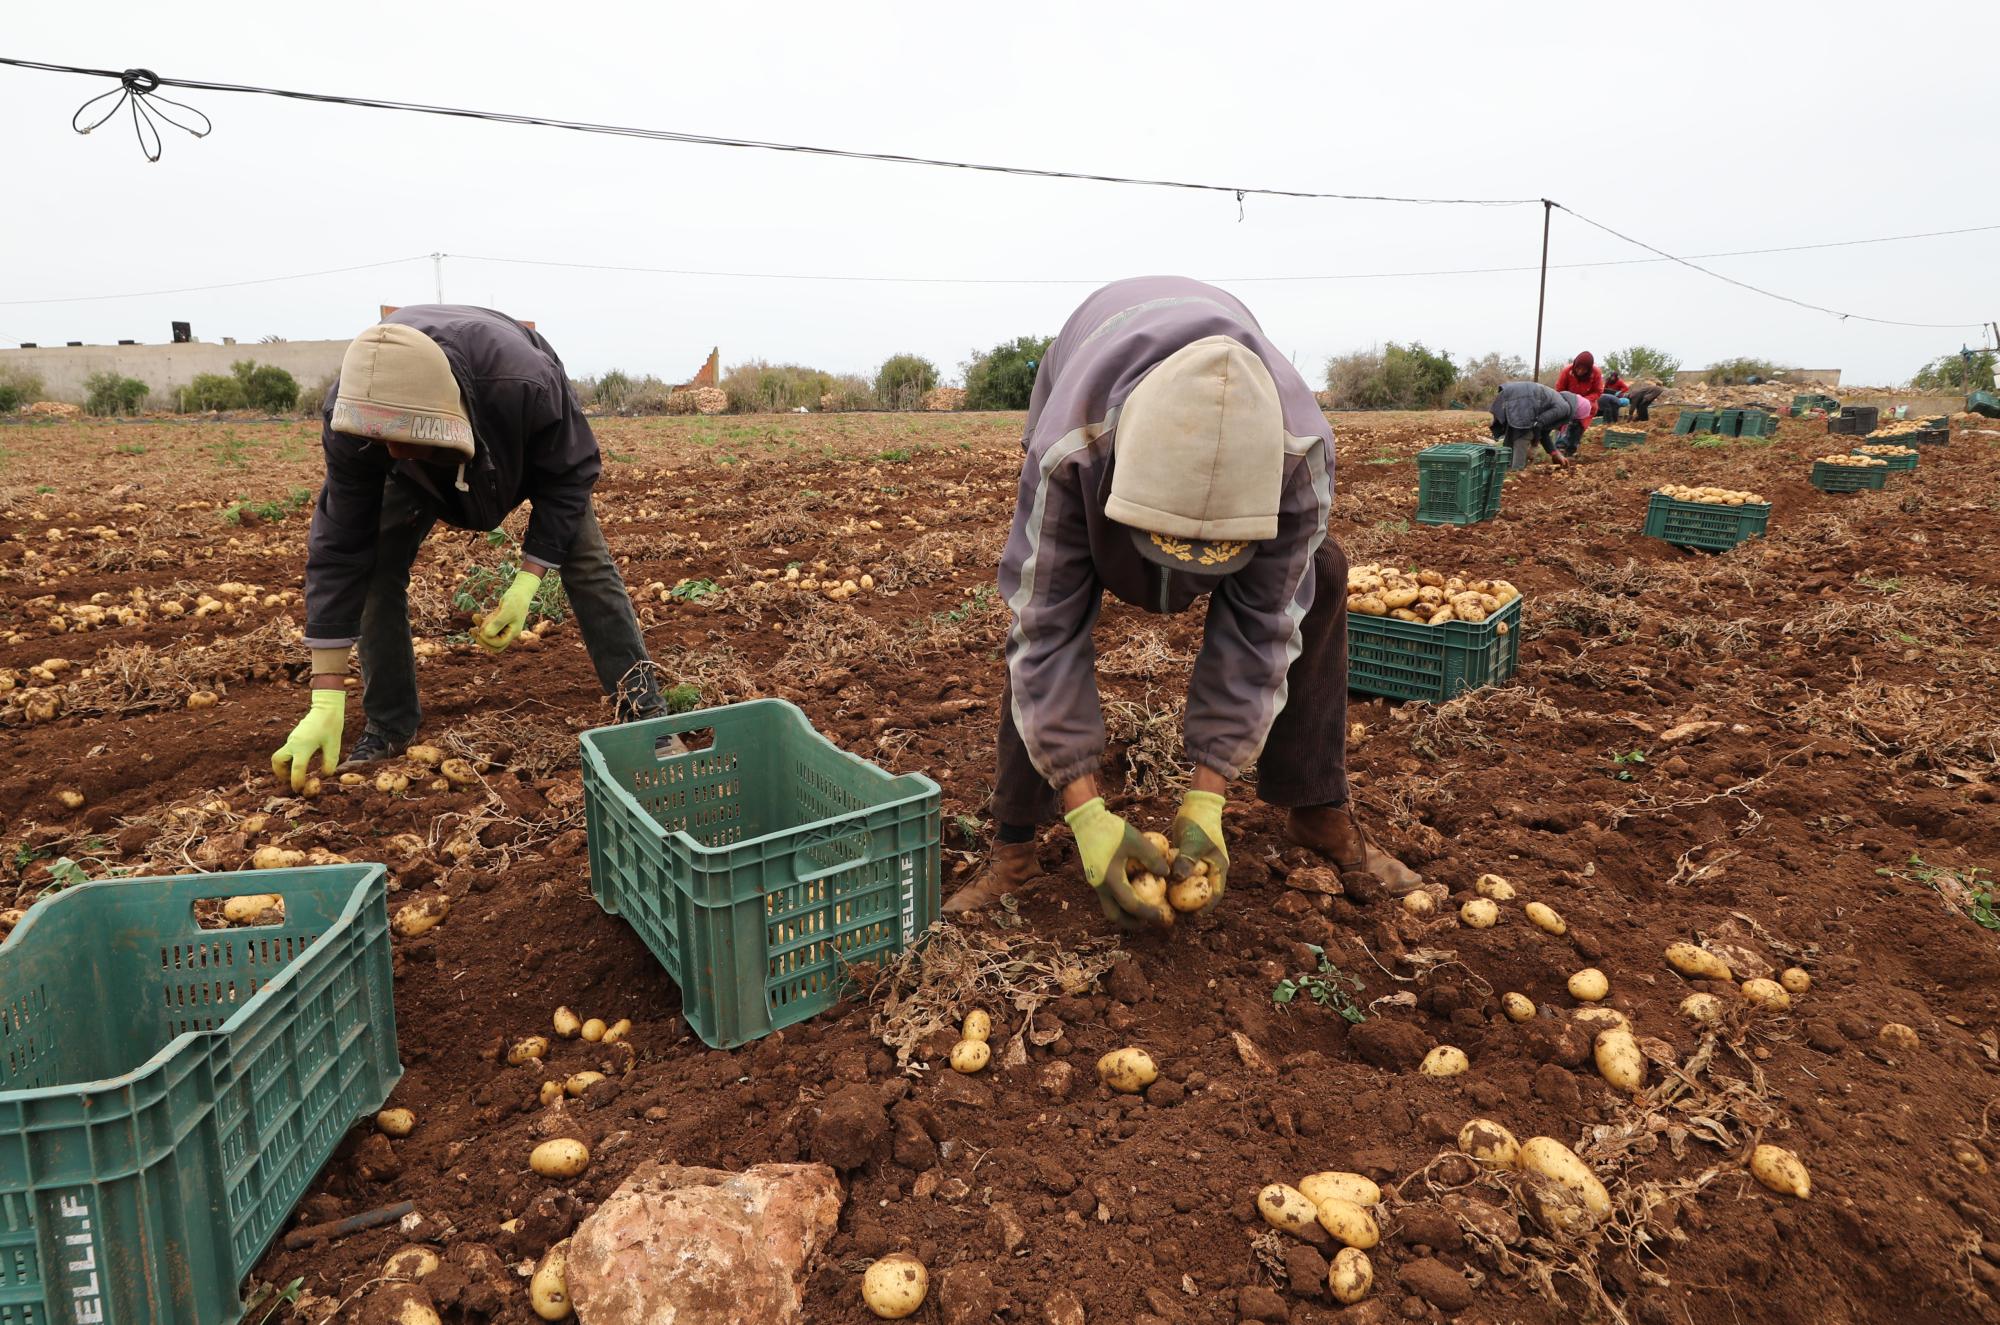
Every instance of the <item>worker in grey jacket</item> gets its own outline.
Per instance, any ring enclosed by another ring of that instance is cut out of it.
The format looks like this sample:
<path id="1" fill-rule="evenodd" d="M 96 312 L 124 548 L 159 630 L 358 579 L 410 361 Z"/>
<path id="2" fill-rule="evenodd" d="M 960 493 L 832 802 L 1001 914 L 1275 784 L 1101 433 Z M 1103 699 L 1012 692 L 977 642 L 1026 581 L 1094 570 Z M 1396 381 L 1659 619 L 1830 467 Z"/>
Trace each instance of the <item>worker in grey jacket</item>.
<path id="1" fill-rule="evenodd" d="M 1309 388 L 1234 296 L 1184 277 L 1148 277 L 1117 282 L 1096 292 L 1074 313 L 1043 359 L 1032 393 L 1016 512 L 997 580 L 1014 622 L 1008 638 L 994 806 L 999 842 L 981 875 L 946 903 L 952 913 L 989 905 L 1041 874 L 1034 837 L 1061 801 L 1086 875 L 1108 918 L 1124 927 L 1171 924 L 1171 910 L 1132 893 L 1129 872 L 1167 873 L 1168 863 L 1132 825 L 1108 810 L 1095 781 L 1106 746 L 1091 637 L 1104 590 L 1148 612 L 1177 615 L 1207 595 L 1204 639 L 1191 676 L 1182 733 L 1193 775 L 1168 837 L 1180 853 L 1171 870 L 1183 879 L 1204 863 L 1217 898 L 1226 886 L 1229 859 L 1221 817 L 1229 784 L 1255 762 L 1260 800 L 1291 810 L 1286 833 L 1376 890 L 1409 891 L 1419 877 L 1369 843 L 1353 810 L 1346 775 L 1346 559 L 1328 531 L 1333 461 L 1332 431 Z"/>
<path id="2" fill-rule="evenodd" d="M 594 514 L 591 493 L 602 467 L 597 443 L 553 348 L 537 333 L 499 312 L 466 306 L 422 305 L 402 308 L 352 341 L 323 406 L 322 444 L 327 472 L 311 521 L 305 578 L 306 644 L 312 658 L 310 711 L 272 758 L 274 772 L 302 790 L 314 753 L 328 773 L 341 764 L 349 650 L 359 642 L 366 726 L 344 767 L 401 755 L 417 730 L 420 717 L 407 595 L 410 570 L 422 542 L 436 523 L 489 532 L 525 501 L 531 506 L 519 571 L 474 633 L 474 641 L 496 655 L 520 635 L 546 574 L 558 571 L 602 687 L 617 696 L 619 722 L 664 711 L 630 600 Z"/>
<path id="3" fill-rule="evenodd" d="M 1512 447 L 1509 469 L 1521 470 L 1528 464 L 1530 441 L 1543 447 L 1557 464 L 1568 463 L 1561 446 L 1552 439 L 1553 431 L 1588 419 L 1590 410 L 1586 399 L 1571 392 L 1559 392 L 1534 381 L 1517 381 L 1503 385 L 1491 405 L 1491 437 Z"/>

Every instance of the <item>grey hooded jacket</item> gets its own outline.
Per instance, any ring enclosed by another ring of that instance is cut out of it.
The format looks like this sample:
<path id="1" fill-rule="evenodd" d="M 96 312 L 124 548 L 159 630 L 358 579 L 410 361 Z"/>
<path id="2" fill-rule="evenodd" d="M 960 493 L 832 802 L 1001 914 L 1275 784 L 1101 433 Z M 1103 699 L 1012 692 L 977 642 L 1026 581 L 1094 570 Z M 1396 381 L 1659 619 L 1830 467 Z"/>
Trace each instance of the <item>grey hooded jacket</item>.
<path id="1" fill-rule="evenodd" d="M 1300 626 L 1318 591 L 1344 592 L 1344 587 L 1315 584 L 1313 557 L 1327 534 L 1333 470 L 1333 432 L 1310 389 L 1240 301 L 1221 290 L 1186 278 L 1155 275 L 1121 281 L 1098 290 L 1072 315 L 1042 361 L 1032 392 L 1015 518 L 999 571 L 999 590 L 1014 619 L 1006 649 L 1015 725 L 1039 774 L 1057 789 L 1098 768 L 1106 745 L 1091 632 L 1105 591 L 1152 613 L 1178 613 L 1209 593 L 1203 644 L 1193 667 L 1184 722 L 1185 749 L 1192 759 L 1232 778 L 1256 758 L 1287 699 L 1287 672 L 1300 647 Z M 1278 534 L 1260 544 L 1253 561 L 1233 575 L 1221 578 L 1169 571 L 1140 556 L 1125 528 L 1106 517 L 1119 410 L 1134 386 L 1155 365 L 1196 340 L 1216 335 L 1232 336 L 1258 355 L 1279 387 L 1286 437 Z"/>
<path id="2" fill-rule="evenodd" d="M 1577 397 L 1571 393 L 1560 392 L 1536 382 L 1518 381 L 1503 385 L 1490 408 L 1494 421 L 1509 428 L 1545 434 L 1554 428 L 1574 420 Z"/>
<path id="3" fill-rule="evenodd" d="M 564 367 L 547 340 L 501 312 L 468 306 L 421 305 L 401 308 L 385 321 L 414 326 L 440 345 L 449 361 L 472 425 L 476 452 L 466 465 L 447 467 L 419 460 L 396 461 L 381 443 L 333 431 L 330 420 L 338 382 L 330 386 L 321 408 L 326 475 L 311 522 L 305 582 L 307 647 L 345 647 L 357 638 L 374 564 L 384 489 L 392 471 L 418 489 L 437 518 L 460 529 L 490 531 L 525 500 L 533 507 L 521 548 L 525 557 L 559 568 L 575 535 L 602 467 L 598 445 L 571 389 Z"/>

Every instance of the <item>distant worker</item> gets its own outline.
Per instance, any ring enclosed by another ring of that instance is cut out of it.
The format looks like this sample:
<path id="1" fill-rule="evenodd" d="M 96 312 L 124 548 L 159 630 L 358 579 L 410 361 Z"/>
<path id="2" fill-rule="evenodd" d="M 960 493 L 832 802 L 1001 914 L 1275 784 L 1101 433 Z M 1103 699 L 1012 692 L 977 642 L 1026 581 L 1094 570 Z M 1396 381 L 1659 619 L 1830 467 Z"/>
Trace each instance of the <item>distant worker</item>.
<path id="1" fill-rule="evenodd" d="M 1589 402 L 1572 392 L 1558 391 L 1536 382 L 1520 381 L 1504 384 L 1489 408 L 1493 418 L 1489 430 L 1495 441 L 1511 446 L 1510 470 L 1523 470 L 1531 460 L 1530 444 L 1542 446 L 1556 465 L 1568 465 L 1575 449 L 1568 439 L 1570 425 L 1589 418 Z"/>
<path id="2" fill-rule="evenodd" d="M 1664 387 L 1657 383 L 1649 382 L 1630 392 L 1627 397 L 1633 412 L 1634 421 L 1648 421 L 1650 408 L 1663 393 Z"/>
<path id="3" fill-rule="evenodd" d="M 645 718 L 664 711 L 632 606 L 591 505 L 601 466 L 599 448 L 555 352 L 540 335 L 501 313 L 469 306 L 423 305 L 402 308 L 352 341 L 321 409 L 326 476 L 310 525 L 305 579 L 306 645 L 312 655 L 310 711 L 271 758 L 274 772 L 302 790 L 315 752 L 324 772 L 392 758 L 407 748 L 421 721 L 407 595 L 411 564 L 436 522 L 471 531 L 492 531 L 524 501 L 531 505 L 519 570 L 472 638 L 494 655 L 518 638 L 546 574 L 557 570 L 601 685 L 617 698 L 616 721 Z M 341 763 L 349 649 L 359 641 L 366 729 Z"/>
<path id="4" fill-rule="evenodd" d="M 1629 386 L 1613 367 L 1606 377 L 1603 393 L 1598 402 L 1598 411 L 1607 425 L 1618 423 L 1620 410 L 1630 403 L 1628 398 Z"/>
<path id="5" fill-rule="evenodd" d="M 1598 411 L 1600 399 L 1604 391 L 1604 379 L 1601 371 L 1596 366 L 1592 352 L 1585 350 L 1560 372 L 1554 387 L 1559 392 L 1570 392 L 1587 401 L 1590 408 L 1570 424 L 1562 443 L 1569 454 L 1574 455 L 1581 443 L 1583 430 L 1590 417 Z"/>
<path id="6" fill-rule="evenodd" d="M 1204 635 L 1189 685 L 1182 732 L 1193 775 L 1167 837 L 1179 854 L 1171 869 L 1182 881 L 1206 864 L 1216 899 L 1225 891 L 1230 861 L 1222 818 L 1229 785 L 1254 763 L 1259 800 L 1288 810 L 1286 838 L 1325 857 L 1352 881 L 1350 896 L 1412 891 L 1421 878 L 1369 842 L 1351 799 L 1345 765 L 1347 722 L 1346 556 L 1327 530 L 1333 480 L 1333 433 L 1311 390 L 1236 297 L 1188 278 L 1158 276 L 1119 281 L 1087 297 L 1045 354 L 1032 391 L 1015 517 L 997 580 L 1013 621 L 1007 644 L 993 807 L 998 843 L 978 876 L 945 904 L 952 914 L 995 904 L 1041 875 L 1035 835 L 1061 802 L 1088 882 L 1108 919 L 1125 929 L 1172 922 L 1167 904 L 1134 894 L 1132 873 L 1168 874 L 1168 862 L 1133 824 L 1108 809 L 1096 782 L 1107 744 L 1092 637 L 1105 590 L 1151 614 L 1180 614 L 1207 595 Z"/>

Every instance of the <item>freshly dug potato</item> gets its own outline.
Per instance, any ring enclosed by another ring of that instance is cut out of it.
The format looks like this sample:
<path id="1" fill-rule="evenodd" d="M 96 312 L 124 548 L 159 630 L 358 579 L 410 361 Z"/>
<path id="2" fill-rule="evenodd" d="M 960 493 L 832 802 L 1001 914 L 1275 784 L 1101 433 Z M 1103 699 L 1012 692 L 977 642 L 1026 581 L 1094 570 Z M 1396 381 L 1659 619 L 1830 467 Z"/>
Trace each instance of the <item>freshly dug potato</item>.
<path id="1" fill-rule="evenodd" d="M 251 894 L 231 897 L 225 900 L 222 911 L 224 920 L 232 924 L 244 924 L 255 920 L 267 912 L 282 909 L 283 898 L 277 894 Z"/>
<path id="2" fill-rule="evenodd" d="M 989 1013 L 976 1009 L 967 1014 L 962 1026 L 962 1040 L 986 1042 L 991 1038 L 991 1019 Z"/>
<path id="3" fill-rule="evenodd" d="M 953 1070 L 962 1074 L 971 1075 L 984 1070 L 990 1062 L 991 1048 L 987 1041 L 967 1039 L 957 1043 L 951 1051 L 949 1061 Z"/>
<path id="4" fill-rule="evenodd" d="M 1157 1079 L 1158 1069 L 1152 1057 L 1143 1049 L 1128 1047 L 1109 1052 L 1098 1059 L 1097 1070 L 1101 1081 L 1114 1091 L 1127 1094 L 1138 1094 Z"/>
<path id="5" fill-rule="evenodd" d="M 393 1319 L 394 1325 L 441 1325 L 441 1318 L 433 1307 L 419 1297 L 407 1297 L 397 1305 Z"/>
<path id="6" fill-rule="evenodd" d="M 1715 1022 L 1724 1014 L 1725 1006 L 1720 998 L 1708 993 L 1696 993 L 1690 995 L 1681 1002 L 1679 1009 L 1682 1013 L 1698 1023 L 1707 1024 Z"/>
<path id="7" fill-rule="evenodd" d="M 1466 1123 L 1458 1134 L 1457 1143 L 1460 1150 L 1490 1168 L 1499 1169 L 1511 1169 L 1517 1166 L 1520 1147 L 1518 1140 L 1509 1129 L 1491 1120 L 1475 1118 Z"/>
<path id="8" fill-rule="evenodd" d="M 191 693 L 186 697 L 185 706 L 191 710 L 201 710 L 215 707 L 218 702 L 219 698 L 215 692 L 207 690 L 198 690 Z"/>
<path id="9" fill-rule="evenodd" d="M 629 1035 L 632 1025 L 629 1018 L 621 1018 L 606 1027 L 600 1039 L 601 1043 L 608 1045 L 619 1043 Z"/>
<path id="10" fill-rule="evenodd" d="M 1572 996 L 1582 1001 L 1597 1002 L 1608 996 L 1609 990 L 1608 980 L 1602 971 L 1595 968 L 1585 968 L 1570 977 L 1567 987 Z"/>
<path id="11" fill-rule="evenodd" d="M 1594 1059 L 1601 1076 L 1615 1088 L 1635 1092 L 1643 1088 L 1646 1074 L 1645 1060 L 1630 1029 L 1614 1028 L 1598 1032 L 1594 1048 Z"/>
<path id="12" fill-rule="evenodd" d="M 435 894 L 406 904 L 397 910 L 391 924 L 392 931 L 400 937 L 414 938 L 426 933 L 442 921 L 449 912 L 450 904 L 448 897 L 442 894 Z"/>
<path id="13" fill-rule="evenodd" d="M 577 1037 L 582 1025 L 582 1020 L 568 1006 L 561 1006 L 553 1013 L 552 1026 L 558 1036 L 565 1039 Z"/>
<path id="14" fill-rule="evenodd" d="M 1280 1230 L 1298 1235 L 1319 1218 L 1319 1206 L 1298 1189 L 1284 1183 L 1272 1183 L 1261 1189 L 1257 1197 L 1257 1208 L 1267 1223 Z"/>
<path id="15" fill-rule="evenodd" d="M 1755 1147 L 1749 1165 L 1752 1175 L 1765 1187 L 1775 1192 L 1804 1199 L 1810 1196 L 1811 1187 L 1810 1176 L 1796 1152 L 1770 1144 L 1760 1144 Z"/>
<path id="16" fill-rule="evenodd" d="M 1383 616 L 1389 611 L 1386 601 L 1382 598 L 1373 594 L 1349 598 L 1348 605 L 1350 612 L 1372 616 Z"/>
<path id="17" fill-rule="evenodd" d="M 413 1282 L 425 1277 L 437 1269 L 440 1263 L 438 1256 L 428 1248 L 417 1246 L 407 1246 L 391 1254 L 385 1261 L 381 1271 L 381 1277 L 391 1282 Z"/>
<path id="18" fill-rule="evenodd" d="M 1496 902 L 1513 900 L 1516 895 L 1514 888 L 1504 877 L 1489 872 L 1479 876 L 1475 884 L 1475 890 L 1479 896 Z"/>
<path id="19" fill-rule="evenodd" d="M 1803 994 L 1811 988 L 1812 980 L 1810 974 L 1802 968 L 1796 966 L 1788 968 L 1781 972 L 1778 978 L 1781 985 L 1788 993 L 1795 995 Z"/>
<path id="20" fill-rule="evenodd" d="M 1785 1011 L 1791 1007 L 1791 998 L 1782 985 L 1775 981 L 1762 978 L 1754 978 L 1743 982 L 1741 989 L 1745 998 L 1761 1009 L 1772 1011 Z"/>
<path id="21" fill-rule="evenodd" d="M 375 1121 L 378 1128 L 382 1133 L 393 1138 L 401 1138 L 410 1135 L 416 1124 L 416 1116 L 412 1110 L 400 1107 L 382 1109 L 376 1116 Z"/>
<path id="22" fill-rule="evenodd" d="M 895 1253 L 873 1262 L 864 1273 L 861 1291 L 864 1303 L 878 1319 L 901 1319 L 913 1314 L 923 1305 L 928 1289 L 928 1275 L 925 1266 L 913 1256 L 906 1253 Z"/>
<path id="23" fill-rule="evenodd" d="M 532 1035 L 515 1042 L 509 1049 L 506 1055 L 506 1062 L 510 1065 L 518 1066 L 533 1060 L 543 1060 L 549 1055 L 550 1043 L 546 1036 Z"/>
<path id="24" fill-rule="evenodd" d="M 74 810 L 79 809 L 86 803 L 86 799 L 82 793 L 74 789 L 60 789 L 56 794 L 56 799 L 65 809 Z"/>
<path id="25" fill-rule="evenodd" d="M 1906 1024 L 1891 1022 L 1883 1025 L 1878 1032 L 1878 1040 L 1893 1050 L 1905 1053 L 1912 1053 L 1921 1045 L 1920 1037 L 1914 1029 Z"/>
<path id="26" fill-rule="evenodd" d="M 468 786 L 478 781 L 478 774 L 469 761 L 462 759 L 445 759 L 438 767 L 439 773 L 455 787 Z"/>
<path id="27" fill-rule="evenodd" d="M 608 1028 L 606 1023 L 601 1018 L 592 1018 L 585 1021 L 579 1030 L 580 1037 L 587 1042 L 596 1043 L 602 1040 Z"/>
<path id="28" fill-rule="evenodd" d="M 1524 907 L 1524 913 L 1532 924 L 1543 931 L 1555 936 L 1561 936 L 1567 933 L 1566 921 L 1554 909 L 1540 902 L 1529 902 Z"/>
<path id="29" fill-rule="evenodd" d="M 1590 1168 L 1566 1146 L 1552 1138 L 1535 1136 L 1520 1146 L 1518 1165 L 1520 1169 L 1546 1178 L 1566 1189 L 1595 1219 L 1602 1219 L 1610 1213 L 1611 1203 L 1608 1191 Z M 1573 1221 L 1559 1216 L 1555 1222 L 1573 1227 Z M 1551 1213 L 1546 1206 L 1543 1213 Z"/>
<path id="30" fill-rule="evenodd" d="M 1584 1026 L 1593 1036 L 1600 1031 L 1614 1029 L 1631 1030 L 1630 1022 L 1623 1013 L 1613 1008 L 1593 1005 L 1575 1010 L 1572 1015 L 1572 1020 Z"/>
<path id="31" fill-rule="evenodd" d="M 1430 917 L 1435 911 L 1435 901 L 1429 892 L 1419 889 L 1405 895 L 1401 902 L 1405 912 L 1420 919 Z"/>
<path id="32" fill-rule="evenodd" d="M 1733 973 L 1725 961 L 1707 950 L 1689 942 L 1676 942 L 1665 948 L 1665 960 L 1678 972 L 1687 977 L 1727 981 L 1733 979 Z"/>
<path id="33" fill-rule="evenodd" d="M 305 864 L 305 852 L 271 845 L 258 847 L 251 858 L 251 868 L 260 870 L 297 868 Z"/>
<path id="34" fill-rule="evenodd" d="M 445 758 L 444 752 L 438 747 L 426 744 L 416 744 L 408 747 L 405 752 L 406 757 L 412 762 L 424 768 L 436 768 L 444 762 Z"/>
<path id="35" fill-rule="evenodd" d="M 377 774 L 374 780 L 375 789 L 379 792 L 387 794 L 398 794 L 408 790 L 411 781 L 407 775 L 386 770 Z"/>
<path id="36" fill-rule="evenodd" d="M 1371 1289 L 1374 1277 L 1370 1260 L 1364 1251 L 1355 1247 L 1346 1247 L 1336 1254 L 1329 1268 L 1328 1291 L 1341 1304 L 1351 1304 L 1361 1301 Z"/>
<path id="37" fill-rule="evenodd" d="M 1178 856 L 1178 850 L 1164 834 L 1150 830 L 1140 834 L 1144 839 L 1165 857 L 1170 866 Z"/>
<path id="38" fill-rule="evenodd" d="M 1532 1020 L 1537 1013 L 1534 1002 L 1519 992 L 1508 992 L 1502 996 L 1502 1010 L 1510 1021 L 1520 1023 Z"/>
<path id="39" fill-rule="evenodd" d="M 1296 1186 L 1316 1206 L 1327 1199 L 1341 1199 L 1365 1208 L 1379 1204 L 1382 1198 L 1379 1186 L 1363 1175 L 1344 1171 L 1323 1171 L 1307 1175 Z"/>
<path id="40" fill-rule="evenodd" d="M 1498 907 L 1492 900 L 1484 898 L 1476 898 L 1465 903 L 1460 909 L 1460 919 L 1466 926 L 1474 928 L 1490 928 L 1498 921 Z"/>
<path id="41" fill-rule="evenodd" d="M 568 1318 L 573 1312 L 567 1289 L 566 1266 L 570 1240 L 565 1238 L 548 1248 L 530 1279 L 530 1304 L 536 1315 L 544 1321 L 558 1321 Z"/>
<path id="42" fill-rule="evenodd" d="M 1202 910 L 1211 904 L 1214 899 L 1214 883 L 1206 872 L 1194 874 L 1183 880 L 1176 880 L 1169 885 L 1166 892 L 1166 901 L 1173 910 L 1180 913 L 1192 913 Z"/>
<path id="43" fill-rule="evenodd" d="M 530 1167 L 536 1174 L 546 1177 L 573 1177 L 583 1172 L 590 1160 L 588 1148 L 580 1141 L 567 1138 L 557 1138 L 542 1142 L 530 1154 Z"/>
<path id="44" fill-rule="evenodd" d="M 606 1079 L 602 1072 L 591 1070 L 584 1070 L 571 1075 L 564 1083 L 563 1090 L 571 1099 L 581 1097 L 594 1085 Z"/>
<path id="45" fill-rule="evenodd" d="M 1332 1197 L 1318 1204 L 1317 1217 L 1322 1228 L 1345 1246 L 1365 1250 L 1375 1247 L 1380 1239 L 1379 1228 L 1372 1214 L 1361 1206 L 1337 1197 Z"/>
<path id="46" fill-rule="evenodd" d="M 1434 1048 L 1426 1055 L 1419 1068 L 1422 1074 L 1435 1077 L 1444 1077 L 1460 1075 L 1469 1069 L 1469 1061 L 1463 1051 L 1453 1046 L 1442 1045 Z"/>
<path id="47" fill-rule="evenodd" d="M 1133 894 L 1139 901 L 1151 907 L 1157 907 L 1165 903 L 1167 887 L 1165 880 L 1156 875 L 1142 871 L 1136 871 L 1128 874 L 1128 883 Z"/>
<path id="48" fill-rule="evenodd" d="M 541 1105 L 546 1107 L 563 1098 L 565 1094 L 564 1083 L 550 1079 L 543 1082 L 538 1093 L 538 1098 Z"/>

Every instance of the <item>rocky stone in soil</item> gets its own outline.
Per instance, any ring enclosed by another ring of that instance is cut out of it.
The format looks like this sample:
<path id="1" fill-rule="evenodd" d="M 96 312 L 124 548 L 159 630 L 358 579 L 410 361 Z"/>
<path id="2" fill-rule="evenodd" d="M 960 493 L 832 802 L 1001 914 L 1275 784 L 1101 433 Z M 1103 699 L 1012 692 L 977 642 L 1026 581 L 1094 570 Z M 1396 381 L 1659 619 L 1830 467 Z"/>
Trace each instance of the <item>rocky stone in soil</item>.
<path id="1" fill-rule="evenodd" d="M 729 1325 L 745 1319 L 784 1325 L 799 1321 L 806 1277 L 838 1222 L 843 1197 L 834 1170 L 823 1164 L 767 1164 L 736 1172 L 650 1163 L 640 1166 L 575 1231 L 568 1257 L 568 1285 L 580 1325 Z"/>
<path id="2" fill-rule="evenodd" d="M 875 1157 L 889 1137 L 890 1121 L 875 1093 L 863 1087 L 850 1087 L 829 1096 L 820 1106 L 813 1127 L 811 1152 L 814 1158 L 841 1171 L 859 1168 Z"/>

